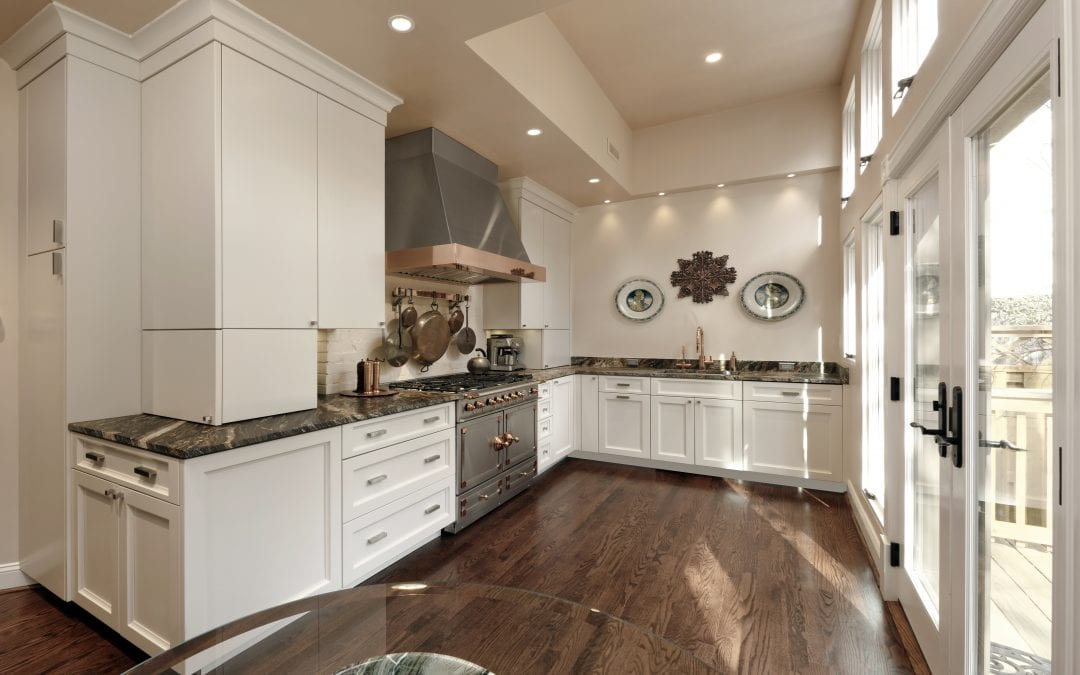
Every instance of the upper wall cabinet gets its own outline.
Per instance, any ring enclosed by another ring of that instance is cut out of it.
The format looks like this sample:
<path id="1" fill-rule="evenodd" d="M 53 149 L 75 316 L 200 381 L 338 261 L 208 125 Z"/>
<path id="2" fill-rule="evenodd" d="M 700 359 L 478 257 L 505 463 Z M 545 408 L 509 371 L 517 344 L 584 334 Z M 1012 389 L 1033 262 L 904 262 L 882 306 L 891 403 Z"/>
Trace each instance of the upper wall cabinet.
<path id="1" fill-rule="evenodd" d="M 374 327 L 383 319 L 383 126 L 267 66 L 214 41 L 143 82 L 143 326 L 147 329 Z"/>
<path id="2" fill-rule="evenodd" d="M 67 147 L 66 140 L 67 105 L 66 90 L 67 60 L 48 69 L 22 90 L 22 135 L 25 146 L 23 174 L 25 181 L 26 254 L 31 255 L 63 247 L 67 203 L 66 196 Z"/>
<path id="3" fill-rule="evenodd" d="M 569 329 L 571 309 L 571 221 L 574 207 L 541 186 L 527 179 L 516 179 L 503 184 L 503 191 L 516 222 L 519 226 L 523 243 L 531 261 L 546 268 L 546 279 L 545 283 L 495 284 L 484 288 L 485 322 L 490 329 Z"/>

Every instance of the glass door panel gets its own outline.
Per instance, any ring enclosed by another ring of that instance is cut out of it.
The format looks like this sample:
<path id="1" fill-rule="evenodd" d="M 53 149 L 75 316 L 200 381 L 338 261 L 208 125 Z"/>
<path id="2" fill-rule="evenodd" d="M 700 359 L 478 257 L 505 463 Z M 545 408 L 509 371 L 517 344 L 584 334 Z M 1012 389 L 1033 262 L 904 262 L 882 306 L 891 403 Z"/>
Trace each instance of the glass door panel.
<path id="1" fill-rule="evenodd" d="M 979 391 L 975 401 L 977 518 L 979 663 L 981 672 L 1050 673 L 1052 560 L 1053 404 L 1053 147 L 1050 72 L 1042 75 L 973 139 L 978 240 L 978 323 L 975 330 Z M 1015 666 L 1018 670 L 1002 671 L 1003 664 Z"/>
<path id="2" fill-rule="evenodd" d="M 936 430 L 938 426 L 939 383 L 944 380 L 942 364 L 941 285 L 941 240 L 939 210 L 939 180 L 936 174 L 909 199 L 909 216 L 912 220 L 913 237 L 911 250 L 910 309 L 910 359 L 913 381 L 910 402 L 913 422 L 927 430 Z M 908 459 L 905 503 L 908 509 L 905 538 L 908 543 L 905 567 L 930 617 L 938 624 L 940 611 L 941 561 L 942 462 L 933 436 L 914 428 L 911 449 Z"/>

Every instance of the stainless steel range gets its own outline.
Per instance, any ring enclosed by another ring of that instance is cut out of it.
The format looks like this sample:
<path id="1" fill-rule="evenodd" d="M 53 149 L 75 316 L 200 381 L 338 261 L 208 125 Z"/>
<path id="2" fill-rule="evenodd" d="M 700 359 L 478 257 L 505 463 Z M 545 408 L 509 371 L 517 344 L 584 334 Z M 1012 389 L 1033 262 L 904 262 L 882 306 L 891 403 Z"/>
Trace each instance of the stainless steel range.
<path id="1" fill-rule="evenodd" d="M 444 529 L 454 534 L 526 489 L 537 474 L 537 454 L 536 437 L 538 388 L 530 375 L 500 373 L 479 375 L 463 374 L 403 381 L 389 384 L 391 388 L 464 393 L 464 399 L 457 402 L 457 505 L 456 522 Z"/>

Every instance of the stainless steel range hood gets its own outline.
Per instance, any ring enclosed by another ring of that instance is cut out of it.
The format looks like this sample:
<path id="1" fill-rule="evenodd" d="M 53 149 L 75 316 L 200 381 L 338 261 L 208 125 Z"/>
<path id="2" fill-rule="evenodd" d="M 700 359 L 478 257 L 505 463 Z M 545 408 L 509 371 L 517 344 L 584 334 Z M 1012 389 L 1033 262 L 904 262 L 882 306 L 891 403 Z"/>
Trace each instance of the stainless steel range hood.
<path id="1" fill-rule="evenodd" d="M 497 166 L 438 130 L 430 128 L 386 140 L 386 271 L 390 274 L 401 274 L 466 285 L 499 281 L 545 281 L 545 269 L 531 262 L 496 183 Z"/>

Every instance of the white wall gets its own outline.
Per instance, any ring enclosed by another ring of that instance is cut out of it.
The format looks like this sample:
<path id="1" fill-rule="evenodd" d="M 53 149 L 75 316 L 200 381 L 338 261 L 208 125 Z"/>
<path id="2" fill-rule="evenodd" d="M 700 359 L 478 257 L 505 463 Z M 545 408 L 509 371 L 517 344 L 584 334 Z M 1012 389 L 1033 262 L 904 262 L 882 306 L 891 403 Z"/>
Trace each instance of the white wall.
<path id="1" fill-rule="evenodd" d="M 837 167 L 840 163 L 840 96 L 835 86 L 804 92 L 635 131 L 633 137 L 632 184 L 634 193 L 643 194 L 801 172 Z"/>
<path id="2" fill-rule="evenodd" d="M 695 327 L 704 327 L 707 353 L 717 356 L 735 351 L 742 360 L 839 360 L 841 276 L 837 224 L 839 217 L 839 173 L 828 172 L 636 200 L 582 209 L 573 227 L 573 355 L 678 358 L 681 345 L 693 356 Z M 780 322 L 763 322 L 748 316 L 739 304 L 737 293 L 754 274 L 780 270 L 800 278 L 806 289 L 806 302 L 797 314 Z M 688 258 L 698 250 L 710 250 L 718 257 L 726 253 L 738 276 L 727 297 L 718 296 L 709 304 L 694 304 L 689 297 L 678 299 L 669 279 L 678 258 Z M 612 302 L 615 291 L 624 281 L 637 277 L 651 278 L 665 290 L 666 304 L 659 316 L 647 324 L 629 321 L 618 314 Z"/>
<path id="3" fill-rule="evenodd" d="M 14 72 L 5 65 L 0 65 L 0 566 L 18 561 L 18 395 L 17 359 L 18 341 L 17 313 L 19 252 L 17 212 L 18 160 L 18 97 L 15 85 Z"/>

